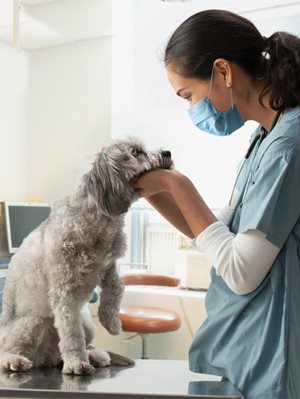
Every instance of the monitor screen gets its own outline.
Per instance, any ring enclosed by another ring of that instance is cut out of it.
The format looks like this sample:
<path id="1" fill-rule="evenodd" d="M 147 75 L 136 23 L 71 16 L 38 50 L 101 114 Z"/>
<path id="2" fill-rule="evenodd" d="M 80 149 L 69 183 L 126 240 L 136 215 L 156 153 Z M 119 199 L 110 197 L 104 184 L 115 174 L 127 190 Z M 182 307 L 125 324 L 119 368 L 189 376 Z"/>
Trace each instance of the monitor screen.
<path id="1" fill-rule="evenodd" d="M 5 209 L 6 223 L 7 233 L 9 252 L 14 253 L 19 247 L 26 236 L 37 227 L 49 216 L 51 208 L 49 204 L 43 203 L 10 203 L 6 202 L 5 205 Z"/>

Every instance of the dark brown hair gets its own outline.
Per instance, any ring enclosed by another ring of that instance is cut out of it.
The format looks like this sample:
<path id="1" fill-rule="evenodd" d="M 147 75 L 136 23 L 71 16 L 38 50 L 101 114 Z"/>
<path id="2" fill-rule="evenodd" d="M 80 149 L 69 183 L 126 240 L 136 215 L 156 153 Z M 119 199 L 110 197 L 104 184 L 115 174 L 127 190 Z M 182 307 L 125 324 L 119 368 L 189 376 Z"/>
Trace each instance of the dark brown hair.
<path id="1" fill-rule="evenodd" d="M 264 84 L 259 100 L 261 104 L 265 95 L 269 94 L 270 107 L 275 110 L 282 110 L 300 104 L 300 38 L 286 32 L 276 32 L 268 38 L 263 37 L 253 23 L 247 19 L 231 12 L 220 10 L 207 10 L 193 15 L 186 20 L 178 27 L 169 40 L 166 47 L 164 59 L 166 66 L 171 62 L 177 72 L 183 76 L 206 80 L 210 78 L 214 61 L 218 58 L 224 58 L 239 66 L 255 80 L 260 79 Z"/>

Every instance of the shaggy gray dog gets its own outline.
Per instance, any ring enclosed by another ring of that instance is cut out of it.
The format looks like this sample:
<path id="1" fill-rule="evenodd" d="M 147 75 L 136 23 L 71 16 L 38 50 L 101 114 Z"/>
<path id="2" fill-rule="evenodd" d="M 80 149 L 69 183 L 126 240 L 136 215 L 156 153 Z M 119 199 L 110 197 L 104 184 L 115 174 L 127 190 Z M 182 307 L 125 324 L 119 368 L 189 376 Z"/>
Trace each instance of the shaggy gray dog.
<path id="1" fill-rule="evenodd" d="M 101 286 L 101 297 L 98 315 L 100 321 L 110 334 L 118 334 L 121 329 L 118 313 L 124 288 L 116 271 L 116 260 L 123 255 L 126 248 L 126 239 L 122 230 L 125 213 L 133 202 L 138 199 L 138 194 L 131 184 L 144 172 L 158 168 L 172 168 L 171 152 L 165 151 L 147 152 L 142 144 L 132 140 L 116 141 L 98 156 L 91 171 L 83 176 L 81 185 L 76 194 L 57 203 L 46 220 L 25 239 L 9 265 L 3 296 L 3 308 L 0 320 L 0 368 L 5 370 L 26 371 L 33 367 L 55 366 L 63 362 L 63 374 L 91 374 L 96 367 L 112 364 L 133 364 L 130 359 L 88 346 L 94 337 L 94 326 L 86 304 L 89 300 L 95 287 Z"/>

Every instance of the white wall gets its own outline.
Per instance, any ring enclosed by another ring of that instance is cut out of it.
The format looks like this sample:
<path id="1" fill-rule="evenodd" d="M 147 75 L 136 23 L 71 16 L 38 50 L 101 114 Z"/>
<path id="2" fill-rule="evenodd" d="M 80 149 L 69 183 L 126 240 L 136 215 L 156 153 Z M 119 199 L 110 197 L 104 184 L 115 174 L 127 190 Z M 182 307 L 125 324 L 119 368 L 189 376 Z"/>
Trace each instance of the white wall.
<path id="1" fill-rule="evenodd" d="M 73 192 L 79 181 L 79 176 L 88 168 L 92 155 L 110 139 L 111 85 L 111 49 L 112 45 L 111 24 L 111 1 L 90 1 L 88 8 L 79 0 L 74 4 L 67 1 L 46 4 L 30 8 L 32 12 L 37 12 L 37 22 L 43 23 L 70 37 L 72 43 L 25 52 L 16 50 L 10 45 L 0 41 L 1 62 L 0 67 L 0 179 L 0 200 L 14 200 L 43 199 L 51 202 Z M 30 39 L 30 35 L 22 25 L 21 36 Z M 5 30 L 5 24 L 2 20 L 1 29 Z M 12 23 L 8 17 L 6 25 Z"/>
<path id="2" fill-rule="evenodd" d="M 28 57 L 26 53 L 18 51 L 12 47 L 0 41 L 0 52 L 1 56 L 0 69 L 0 183 L 0 201 L 11 200 L 23 200 L 26 195 L 26 185 L 27 179 L 26 175 L 27 157 L 28 98 Z"/>
<path id="3" fill-rule="evenodd" d="M 29 129 L 28 133 L 29 151 L 28 176 L 28 195 L 35 198 L 39 198 L 49 201 L 54 201 L 73 192 L 84 155 L 95 153 L 101 145 L 107 143 L 110 137 L 110 108 L 111 86 L 111 36 L 90 40 L 30 52 L 30 85 L 29 108 Z"/>

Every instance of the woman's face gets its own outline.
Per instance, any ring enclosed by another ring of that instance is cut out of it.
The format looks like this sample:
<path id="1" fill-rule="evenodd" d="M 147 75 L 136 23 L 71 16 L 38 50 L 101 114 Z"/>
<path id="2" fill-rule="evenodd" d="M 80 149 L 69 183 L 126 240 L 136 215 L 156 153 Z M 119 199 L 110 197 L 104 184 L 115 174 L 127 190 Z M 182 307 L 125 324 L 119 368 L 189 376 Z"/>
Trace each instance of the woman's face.
<path id="1" fill-rule="evenodd" d="M 214 71 L 213 79 L 210 91 L 210 96 L 209 93 L 210 79 L 206 81 L 194 78 L 184 77 L 178 74 L 172 66 L 171 63 L 167 65 L 166 70 L 168 79 L 176 94 L 186 100 L 191 107 L 208 96 L 216 109 L 221 112 L 224 112 L 229 110 L 231 106 L 231 98 L 229 89 L 226 85 L 228 77 L 226 79 L 226 70 L 223 61 L 223 67 L 215 66 Z"/>
<path id="2" fill-rule="evenodd" d="M 184 77 L 176 73 L 169 64 L 166 69 L 167 71 L 167 75 L 169 82 L 173 88 L 176 94 L 188 102 L 191 107 L 203 99 L 208 95 L 209 87 L 209 82 L 198 80 L 200 79 L 190 78 Z"/>

